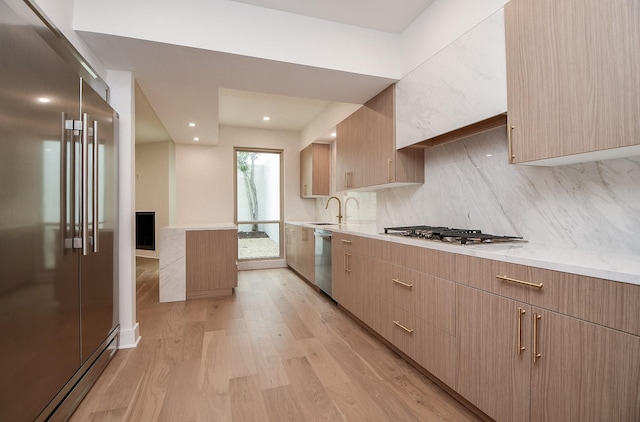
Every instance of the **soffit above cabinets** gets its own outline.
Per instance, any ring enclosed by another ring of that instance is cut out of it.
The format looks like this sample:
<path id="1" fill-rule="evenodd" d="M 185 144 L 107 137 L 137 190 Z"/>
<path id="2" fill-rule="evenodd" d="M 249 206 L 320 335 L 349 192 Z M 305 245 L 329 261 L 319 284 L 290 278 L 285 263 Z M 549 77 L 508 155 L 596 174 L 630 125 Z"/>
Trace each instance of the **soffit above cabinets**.
<path id="1" fill-rule="evenodd" d="M 237 2 L 291 13 L 349 25 L 397 34 L 401 33 L 423 12 L 436 0 L 403 0 L 400 8 L 397 0 L 335 0 L 311 1 L 289 0 L 232 0 Z"/>

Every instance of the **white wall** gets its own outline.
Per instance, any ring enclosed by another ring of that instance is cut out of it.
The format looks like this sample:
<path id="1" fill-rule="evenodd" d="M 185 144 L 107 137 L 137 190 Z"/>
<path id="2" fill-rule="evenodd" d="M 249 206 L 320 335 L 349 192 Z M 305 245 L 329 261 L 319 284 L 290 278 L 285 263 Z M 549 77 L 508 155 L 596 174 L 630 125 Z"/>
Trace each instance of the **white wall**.
<path id="1" fill-rule="evenodd" d="M 396 79 L 401 78 L 434 54 L 504 6 L 508 0 L 437 0 L 400 35 L 360 28 L 226 0 L 186 0 L 179 3 L 148 0 L 94 0 L 75 2 L 73 27 L 77 30 L 123 36 L 305 65 Z M 37 0 L 49 9 L 55 9 L 57 0 Z M 72 27 L 65 14 L 59 13 L 65 20 L 63 28 Z M 62 10 L 67 10 L 72 0 L 65 0 Z M 155 22 L 166 22 L 162 26 Z"/>
<path id="2" fill-rule="evenodd" d="M 170 174 L 172 161 L 173 141 L 136 144 L 135 170 L 136 194 L 135 202 L 137 211 L 155 211 L 155 229 L 156 249 L 152 251 L 136 249 L 136 255 L 143 257 L 159 258 L 159 228 L 169 225 L 170 217 Z"/>
<path id="3" fill-rule="evenodd" d="M 74 26 L 77 30 L 109 34 L 267 59 L 382 77 L 399 78 L 401 69 L 399 39 L 397 35 L 327 21 L 226 0 L 183 0 L 179 2 L 161 2 L 154 0 L 94 0 L 76 2 Z"/>
<path id="4" fill-rule="evenodd" d="M 300 198 L 299 191 L 300 176 L 299 151 L 299 132 L 252 129 L 220 126 L 220 142 L 219 146 L 176 145 L 176 192 L 177 224 L 200 223 L 228 223 L 234 221 L 234 147 L 249 147 L 283 149 L 285 187 L 284 185 L 285 213 L 285 220 L 309 220 L 314 218 L 315 201 Z"/>
<path id="5" fill-rule="evenodd" d="M 111 88 L 112 100 L 112 107 L 119 113 L 118 146 L 119 173 L 118 178 L 118 227 L 117 240 L 118 248 L 117 261 L 119 292 L 118 309 L 120 328 L 120 348 L 135 347 L 140 339 L 139 328 L 136 315 L 136 293 L 135 282 L 136 278 L 135 259 L 135 227 L 133 218 L 135 210 L 135 83 L 133 75 L 129 72 L 117 71 L 108 71 L 106 79 Z"/>

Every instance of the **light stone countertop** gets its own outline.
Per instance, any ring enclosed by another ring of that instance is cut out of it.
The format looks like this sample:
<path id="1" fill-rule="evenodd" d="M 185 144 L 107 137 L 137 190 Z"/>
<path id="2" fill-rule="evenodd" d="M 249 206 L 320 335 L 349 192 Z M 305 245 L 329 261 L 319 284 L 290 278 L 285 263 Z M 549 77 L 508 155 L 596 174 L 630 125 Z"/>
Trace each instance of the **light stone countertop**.
<path id="1" fill-rule="evenodd" d="M 312 228 L 320 228 L 340 233 L 351 234 L 371 238 L 466 255 L 557 271 L 640 285 L 640 255 L 627 251 L 603 250 L 594 250 L 571 248 L 559 248 L 552 245 L 528 242 L 481 244 L 473 244 L 465 245 L 382 234 L 382 230 L 378 230 L 375 224 L 348 224 L 316 225 L 306 222 L 286 222 L 290 224 L 294 224 Z"/>

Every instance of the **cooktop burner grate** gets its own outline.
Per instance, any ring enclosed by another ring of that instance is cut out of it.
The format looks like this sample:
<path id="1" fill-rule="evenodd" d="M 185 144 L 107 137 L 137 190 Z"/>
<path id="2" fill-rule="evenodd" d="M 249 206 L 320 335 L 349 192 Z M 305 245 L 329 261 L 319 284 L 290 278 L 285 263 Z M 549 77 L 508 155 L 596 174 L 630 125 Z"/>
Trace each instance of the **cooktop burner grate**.
<path id="1" fill-rule="evenodd" d="M 440 226 L 405 226 L 401 227 L 390 227 L 384 229 L 384 233 L 394 235 L 433 240 L 443 241 L 462 244 L 473 243 L 487 243 L 506 242 L 523 241 L 523 237 L 511 236 L 502 236 L 484 233 L 480 230 L 474 229 L 459 229 Z"/>

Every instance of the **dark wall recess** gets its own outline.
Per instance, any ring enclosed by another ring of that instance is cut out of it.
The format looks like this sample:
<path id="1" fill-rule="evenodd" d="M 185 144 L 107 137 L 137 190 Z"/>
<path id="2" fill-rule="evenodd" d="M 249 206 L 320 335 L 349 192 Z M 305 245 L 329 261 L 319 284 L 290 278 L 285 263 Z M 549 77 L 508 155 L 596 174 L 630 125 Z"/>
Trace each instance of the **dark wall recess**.
<path id="1" fill-rule="evenodd" d="M 155 212 L 136 212 L 136 249 L 149 250 L 155 250 Z"/>

